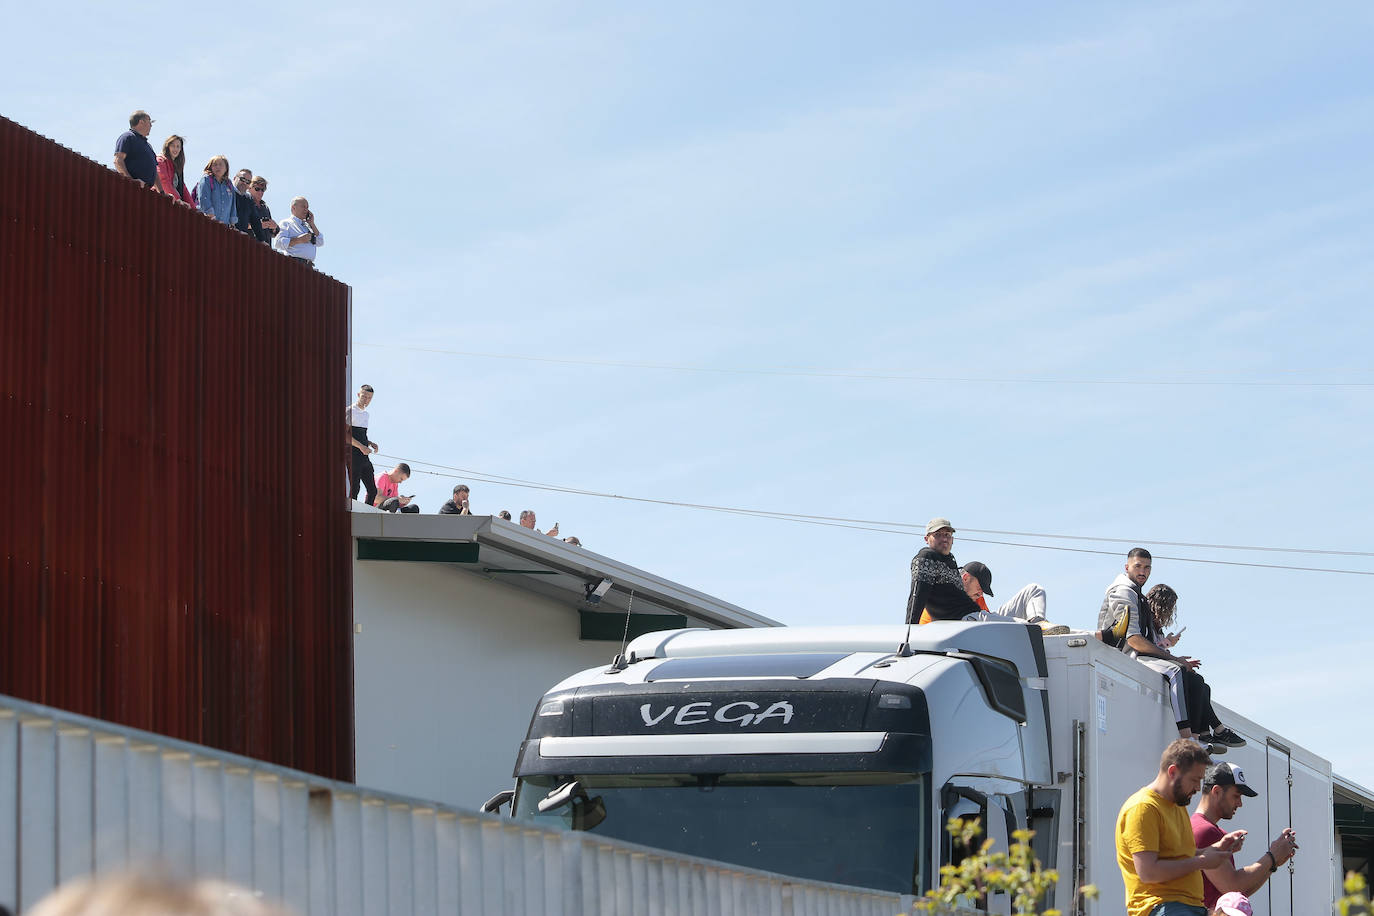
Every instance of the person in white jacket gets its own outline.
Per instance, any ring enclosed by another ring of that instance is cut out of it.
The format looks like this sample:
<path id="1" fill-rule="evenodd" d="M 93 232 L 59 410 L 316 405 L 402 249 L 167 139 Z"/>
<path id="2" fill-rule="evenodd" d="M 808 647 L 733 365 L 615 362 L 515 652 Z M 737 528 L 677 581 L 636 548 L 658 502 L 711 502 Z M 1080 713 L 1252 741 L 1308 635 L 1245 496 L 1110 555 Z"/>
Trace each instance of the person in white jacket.
<path id="1" fill-rule="evenodd" d="M 318 228 L 306 198 L 298 196 L 293 199 L 290 206 L 292 215 L 279 223 L 279 232 L 272 244 L 276 249 L 288 255 L 308 262 L 313 265 L 319 248 L 323 247 L 324 241 L 323 234 Z"/>

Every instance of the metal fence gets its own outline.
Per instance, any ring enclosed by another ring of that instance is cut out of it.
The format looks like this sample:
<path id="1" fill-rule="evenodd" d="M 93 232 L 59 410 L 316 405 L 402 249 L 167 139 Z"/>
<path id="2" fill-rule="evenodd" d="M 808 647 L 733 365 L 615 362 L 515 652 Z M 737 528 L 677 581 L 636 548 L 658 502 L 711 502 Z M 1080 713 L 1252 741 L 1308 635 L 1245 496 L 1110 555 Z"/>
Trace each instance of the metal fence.
<path id="1" fill-rule="evenodd" d="M 811 882 L 684 857 L 575 832 L 563 832 L 379 792 L 0 696 L 0 904 L 22 913 L 61 882 L 106 870 L 157 864 L 186 876 L 219 877 L 253 888 L 310 916 L 433 914 L 567 914 L 735 916 L 893 916 L 902 910 L 903 897 Z"/>

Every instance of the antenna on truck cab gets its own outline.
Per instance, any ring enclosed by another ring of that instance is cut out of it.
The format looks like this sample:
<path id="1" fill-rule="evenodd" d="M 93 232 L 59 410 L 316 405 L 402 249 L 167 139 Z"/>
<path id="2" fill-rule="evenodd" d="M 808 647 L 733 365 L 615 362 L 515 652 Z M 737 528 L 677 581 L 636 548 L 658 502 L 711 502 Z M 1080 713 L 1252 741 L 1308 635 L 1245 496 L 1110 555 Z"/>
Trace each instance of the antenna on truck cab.
<path id="1" fill-rule="evenodd" d="M 911 590 L 909 595 L 906 613 L 907 627 L 904 641 L 898 649 L 896 655 L 899 657 L 904 658 L 912 656 L 914 653 L 910 646 L 910 639 L 913 615 L 912 610 L 915 597 L 915 582 L 913 581 Z"/>
<path id="2" fill-rule="evenodd" d="M 910 645 L 910 639 L 912 623 L 908 620 L 905 638 L 895 654 L 899 657 L 906 658 L 915 654 Z"/>
<path id="3" fill-rule="evenodd" d="M 625 652 L 628 642 L 628 632 L 630 624 L 634 593 L 632 588 L 629 593 L 629 598 L 627 604 L 624 628 L 620 650 L 614 658 L 610 667 L 603 673 L 612 674 L 625 670 L 629 665 Z"/>

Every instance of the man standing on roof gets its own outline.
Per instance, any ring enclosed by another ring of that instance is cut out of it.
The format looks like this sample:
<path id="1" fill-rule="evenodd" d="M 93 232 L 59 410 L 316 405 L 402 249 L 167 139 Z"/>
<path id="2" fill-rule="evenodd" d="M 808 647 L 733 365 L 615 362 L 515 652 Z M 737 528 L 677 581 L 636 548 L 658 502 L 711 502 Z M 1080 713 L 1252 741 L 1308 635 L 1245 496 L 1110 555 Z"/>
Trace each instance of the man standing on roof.
<path id="1" fill-rule="evenodd" d="M 324 243 L 323 233 L 317 227 L 313 213 L 306 198 L 298 196 L 291 201 L 290 210 L 292 215 L 279 223 L 279 231 L 272 245 L 279 251 L 313 265 L 319 248 L 323 247 Z"/>
<path id="2" fill-rule="evenodd" d="M 374 394 L 373 387 L 365 384 L 360 387 L 355 403 L 346 410 L 349 425 L 350 459 L 349 469 L 350 485 L 350 498 L 356 500 L 359 494 L 360 487 L 366 487 L 366 505 L 373 505 L 376 499 L 375 471 L 369 456 L 378 451 L 378 445 L 368 438 L 369 413 L 367 409 Z"/>
<path id="3" fill-rule="evenodd" d="M 1169 745 L 1162 754 L 1156 779 L 1130 796 L 1121 808 L 1116 822 L 1115 839 L 1118 863 L 1125 886 L 1125 901 L 1128 916 L 1205 916 L 1201 870 L 1214 867 L 1242 844 L 1244 830 L 1222 835 L 1218 842 L 1198 848 L 1185 807 L 1200 787 L 1208 762 L 1207 752 L 1195 742 L 1180 738 Z"/>
<path id="4" fill-rule="evenodd" d="M 983 610 L 966 592 L 959 567 L 951 553 L 955 530 L 947 518 L 936 517 L 928 522 L 924 539 L 927 545 L 916 554 L 911 563 L 911 588 L 908 601 L 906 623 L 927 623 L 933 620 L 959 620 Z"/>
<path id="5" fill-rule="evenodd" d="M 1243 797 L 1257 797 L 1258 793 L 1247 784 L 1242 769 L 1230 763 L 1217 763 L 1207 769 L 1202 782 L 1202 794 L 1198 808 L 1190 819 L 1196 843 L 1199 847 L 1215 843 L 1225 835 L 1217 822 L 1231 818 L 1243 806 Z M 1233 855 L 1228 855 L 1214 866 L 1203 870 L 1204 904 L 1210 908 L 1215 907 L 1222 894 L 1238 892 L 1248 897 L 1254 895 L 1280 866 L 1292 858 L 1298 848 L 1295 832 L 1286 826 L 1257 862 L 1240 869 L 1235 868 Z"/>
<path id="6" fill-rule="evenodd" d="M 147 139 L 154 121 L 145 111 L 137 110 L 129 116 L 130 129 L 117 138 L 114 155 L 114 167 L 120 174 L 135 181 L 141 186 L 161 192 L 162 188 L 158 177 L 156 155 Z"/>

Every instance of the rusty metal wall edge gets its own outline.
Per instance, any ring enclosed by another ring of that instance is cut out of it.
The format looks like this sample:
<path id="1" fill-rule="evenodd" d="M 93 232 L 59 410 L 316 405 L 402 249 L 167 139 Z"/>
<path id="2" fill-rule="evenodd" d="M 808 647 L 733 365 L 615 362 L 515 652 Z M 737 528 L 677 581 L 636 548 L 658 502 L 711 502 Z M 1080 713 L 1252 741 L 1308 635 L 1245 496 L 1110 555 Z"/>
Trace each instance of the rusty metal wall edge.
<path id="1" fill-rule="evenodd" d="M 0 693 L 337 779 L 353 779 L 350 532 L 343 491 L 350 303 L 349 287 L 0 116 L 0 426 L 11 462 L 8 506 L 0 515 Z"/>

